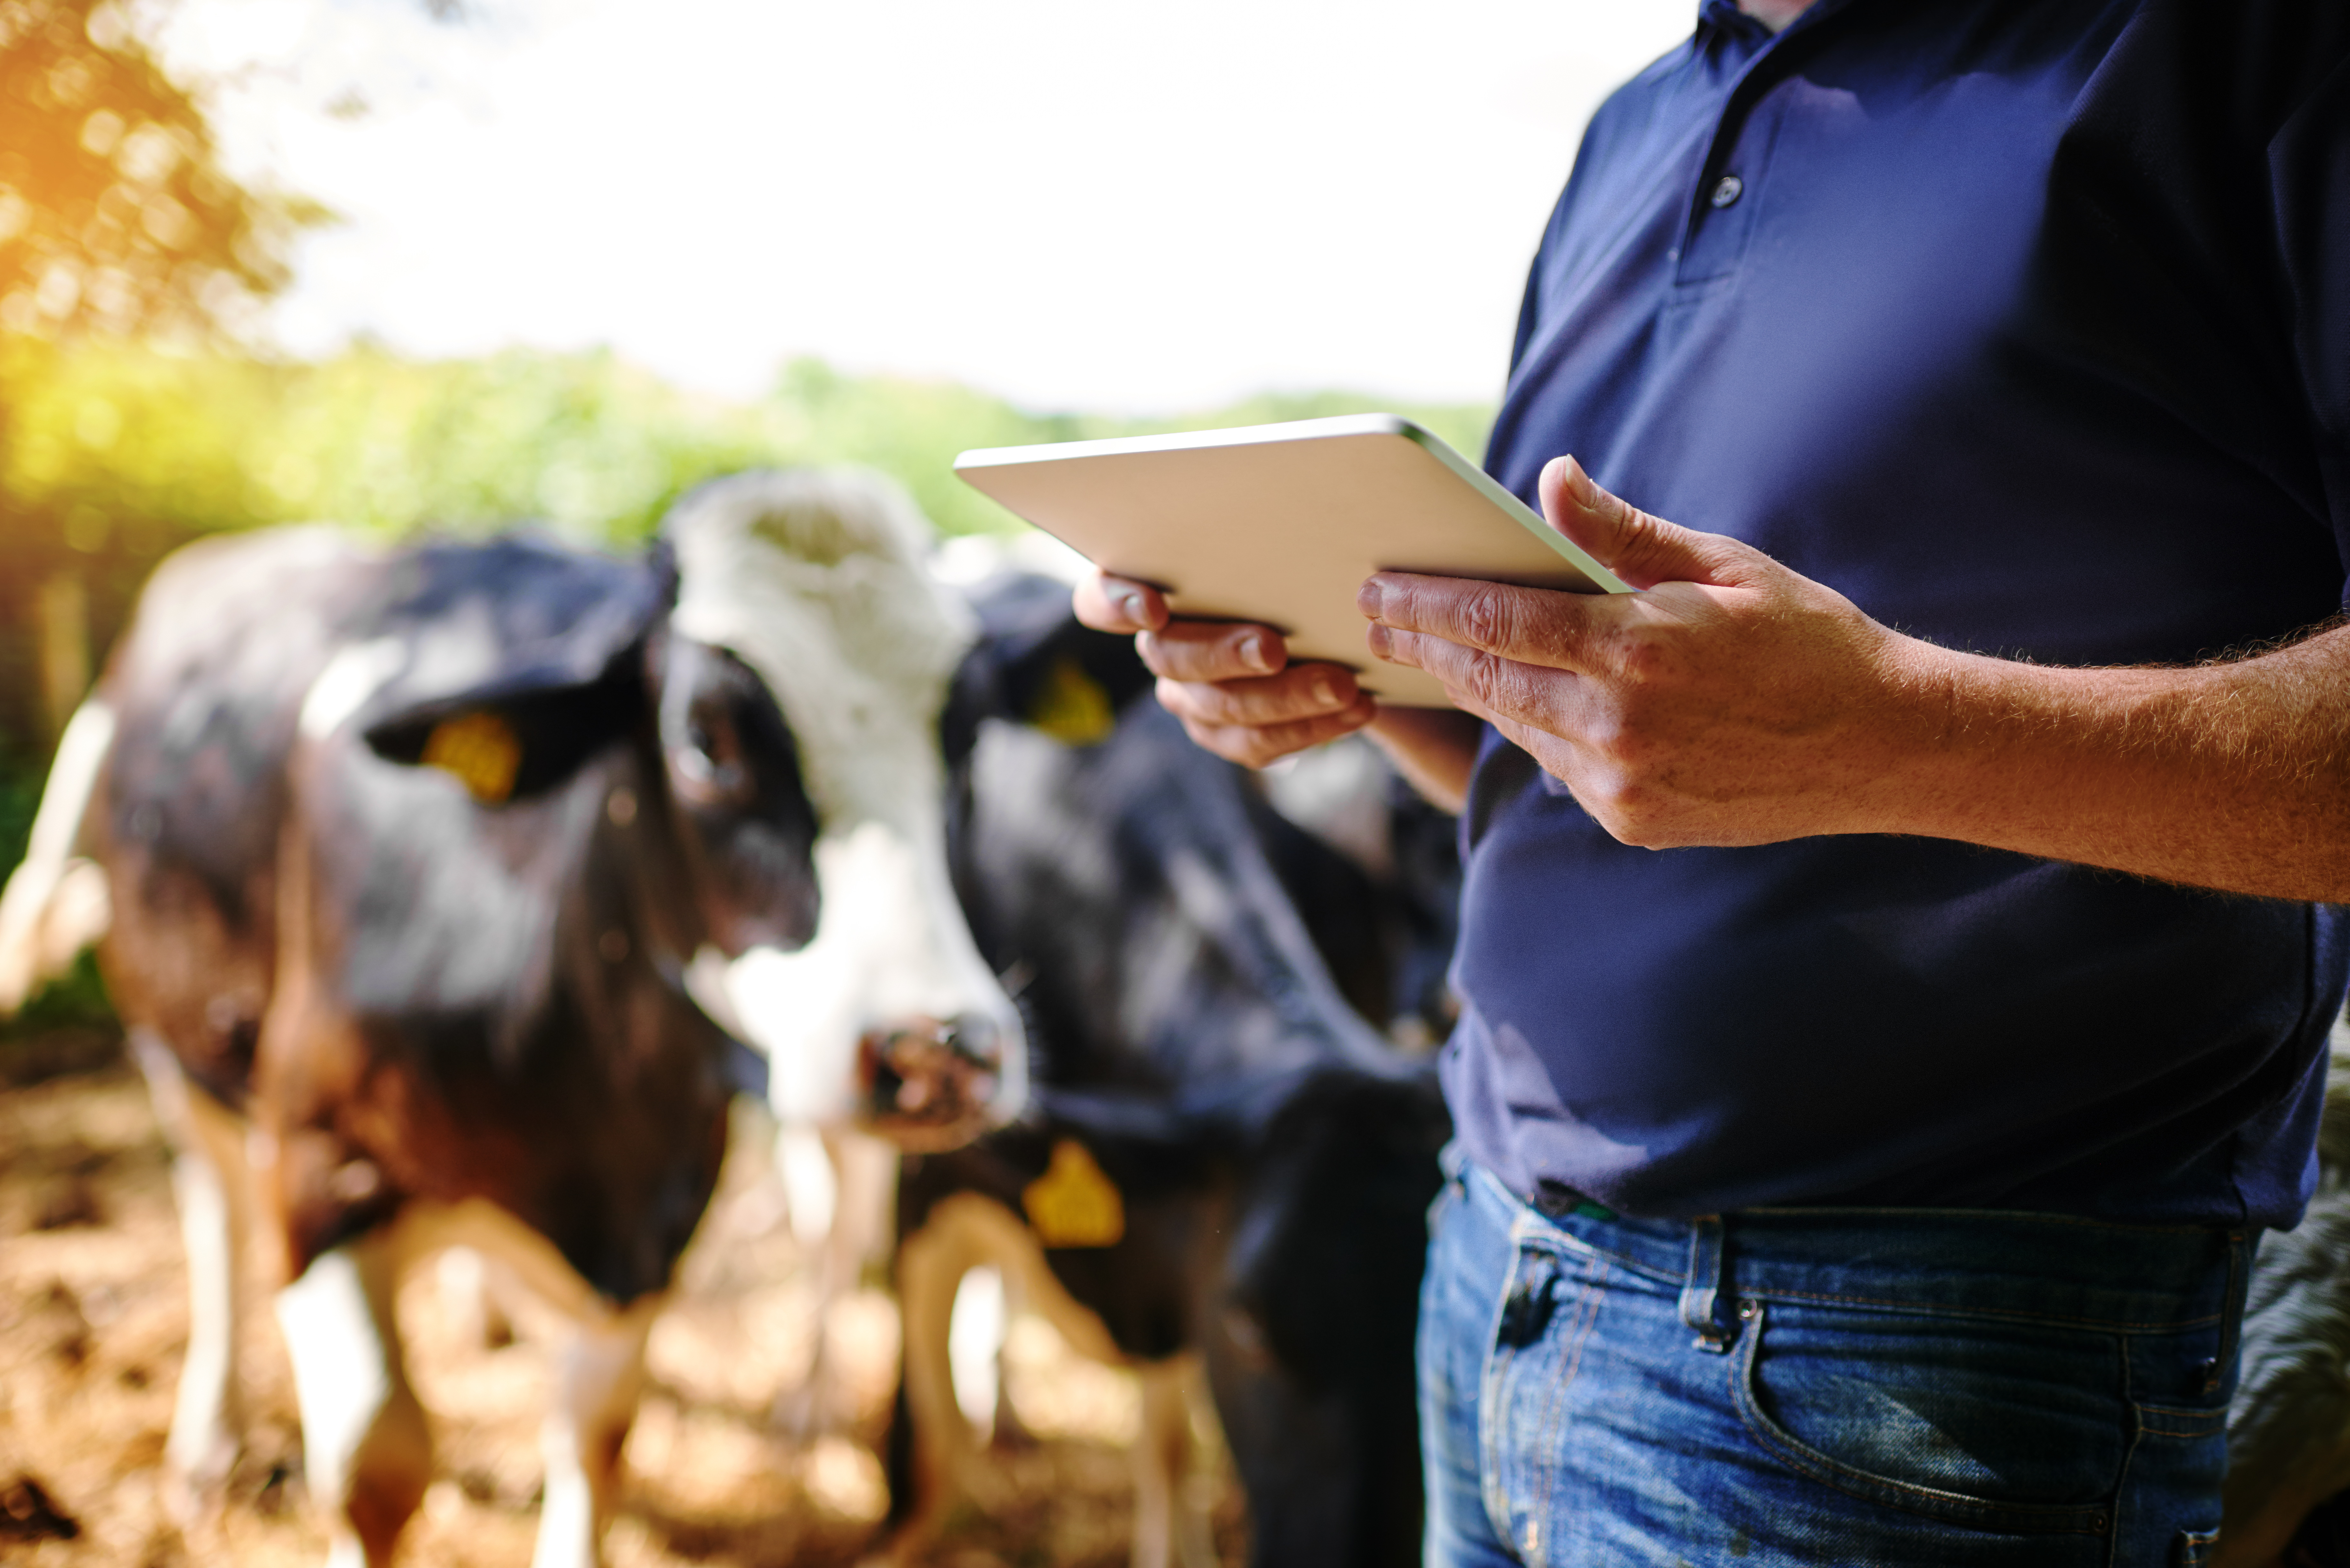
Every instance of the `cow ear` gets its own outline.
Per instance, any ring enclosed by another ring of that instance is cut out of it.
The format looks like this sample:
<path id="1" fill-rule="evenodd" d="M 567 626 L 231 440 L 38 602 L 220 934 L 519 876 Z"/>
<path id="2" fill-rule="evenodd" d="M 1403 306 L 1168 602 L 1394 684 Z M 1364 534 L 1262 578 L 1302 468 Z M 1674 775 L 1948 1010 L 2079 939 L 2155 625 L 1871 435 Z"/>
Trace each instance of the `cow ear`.
<path id="1" fill-rule="evenodd" d="M 477 801 L 489 805 L 541 794 L 573 775 L 588 758 L 650 721 L 640 643 L 592 682 L 517 690 L 508 687 L 490 701 L 438 701 L 388 715 L 365 728 L 364 737 L 375 754 L 400 764 L 437 768 L 459 779 Z"/>
<path id="2" fill-rule="evenodd" d="M 588 757 L 643 722 L 649 711 L 647 649 L 675 592 L 675 573 L 664 550 L 628 562 L 573 550 L 526 535 L 478 545 L 439 544 L 420 548 L 403 564 L 402 594 L 380 608 L 376 645 L 397 651 L 397 671 L 357 707 L 358 727 L 371 749 L 390 761 L 447 770 L 485 804 L 536 794 L 569 776 Z"/>
<path id="3" fill-rule="evenodd" d="M 1153 685 L 1129 638 L 1097 632 L 1076 621 L 1066 584 L 1039 576 L 1005 575 L 982 585 L 972 596 L 982 627 L 980 637 L 959 667 L 942 722 L 942 740 L 951 763 L 967 755 L 982 720 L 993 718 L 1027 724 L 1069 745 L 1090 745 L 1107 738 L 1123 708 Z"/>

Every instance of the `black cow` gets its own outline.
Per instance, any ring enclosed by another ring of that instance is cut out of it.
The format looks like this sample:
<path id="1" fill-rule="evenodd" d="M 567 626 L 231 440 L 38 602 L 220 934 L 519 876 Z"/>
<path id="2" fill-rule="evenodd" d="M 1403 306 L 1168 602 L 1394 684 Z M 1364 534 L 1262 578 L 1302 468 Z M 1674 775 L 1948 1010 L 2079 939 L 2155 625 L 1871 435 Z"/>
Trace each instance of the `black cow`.
<path id="1" fill-rule="evenodd" d="M 400 1273 L 419 1256 L 459 1241 L 501 1256 L 578 1326 L 560 1362 L 538 1563 L 593 1563 L 653 1314 L 712 1189 L 724 1143 L 729 1041 L 680 990 L 681 969 L 702 945 L 798 944 L 816 923 L 812 816 L 792 738 L 767 689 L 731 655 L 668 629 L 674 581 L 664 556 L 614 560 L 527 536 L 378 553 L 324 529 L 201 543 L 160 569 L 54 772 L 20 914 L 72 880 L 57 862 L 73 822 L 107 874 L 113 919 L 100 961 L 179 1156 L 176 1169 L 193 1286 L 191 1342 L 166 1461 L 184 1498 L 216 1484 L 237 1451 L 238 1256 L 256 1220 L 290 1281 L 276 1302 L 294 1360 L 312 1493 L 329 1511 L 334 1563 L 386 1564 L 430 1478 L 431 1438 L 404 1373 L 393 1299 Z"/>
<path id="2" fill-rule="evenodd" d="M 1135 1562 L 1211 1562 L 1203 1516 L 1185 1503 L 1186 1384 L 1202 1364 L 1251 1506 L 1254 1562 L 1270 1565 L 1409 1563 L 1419 1557 L 1420 1493 L 1411 1355 L 1418 1286 L 1446 1117 L 1426 1064 L 1394 1049 L 1342 995 L 1337 972 L 1383 1017 L 1399 974 L 1423 976 L 1375 918 L 1380 897 L 1357 870 L 1274 813 L 1250 775 L 1196 749 L 1155 702 L 1130 701 L 1149 684 L 1128 644 L 1076 627 L 1061 585 L 1012 578 L 979 594 L 988 634 L 962 668 L 947 727 L 958 792 L 951 840 L 958 890 L 984 954 L 1015 983 L 1030 1032 L 1034 1114 L 963 1150 L 907 1160 L 899 1193 L 906 1373 L 895 1444 L 902 1558 L 920 1550 L 968 1480 L 975 1444 L 954 1399 L 945 1342 L 957 1282 L 971 1266 L 994 1263 L 1083 1350 L 1139 1370 L 1144 1389 Z M 1070 704 L 1076 690 L 1115 722 L 1089 745 L 1056 741 L 1032 725 L 985 722 Z"/>

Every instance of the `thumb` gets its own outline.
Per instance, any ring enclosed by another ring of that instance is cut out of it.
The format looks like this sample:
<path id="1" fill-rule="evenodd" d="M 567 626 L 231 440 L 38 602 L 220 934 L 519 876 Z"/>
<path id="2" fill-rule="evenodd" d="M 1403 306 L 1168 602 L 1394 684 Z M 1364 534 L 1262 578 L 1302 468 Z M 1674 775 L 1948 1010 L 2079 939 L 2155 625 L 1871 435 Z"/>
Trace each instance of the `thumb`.
<path id="1" fill-rule="evenodd" d="M 1548 524 L 1638 589 L 1669 581 L 1686 581 L 1730 587 L 1745 581 L 1750 550 L 1734 540 L 1682 527 L 1645 513 L 1602 489 L 1571 455 L 1553 459 L 1543 471 L 1537 489 Z"/>

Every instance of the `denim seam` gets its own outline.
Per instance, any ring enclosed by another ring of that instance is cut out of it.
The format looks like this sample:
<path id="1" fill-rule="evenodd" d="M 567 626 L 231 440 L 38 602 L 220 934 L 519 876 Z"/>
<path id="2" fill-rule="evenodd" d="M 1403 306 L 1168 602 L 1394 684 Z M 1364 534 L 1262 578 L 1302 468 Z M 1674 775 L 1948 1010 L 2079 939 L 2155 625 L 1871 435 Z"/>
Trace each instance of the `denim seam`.
<path id="1" fill-rule="evenodd" d="M 1480 1376 L 1480 1395 L 1478 1413 L 1479 1488 L 1489 1530 L 1501 1542 L 1515 1546 L 1507 1521 L 1508 1501 L 1501 1475 L 1503 1452 L 1498 1411 L 1505 1354 L 1500 1341 L 1501 1325 L 1518 1280 L 1523 1253 L 1513 1250 L 1509 1267 L 1503 1271 L 1501 1288 L 1496 1297 L 1484 1340 L 1486 1350 Z M 1519 1227 L 1512 1225 L 1513 1240 Z"/>
<path id="2" fill-rule="evenodd" d="M 1556 1463 L 1543 1463 L 1533 1466 L 1534 1482 L 1528 1514 L 1532 1542 L 1511 1543 L 1536 1564 L 1548 1562 L 1550 1511 L 1557 1476 L 1564 1467 Z M 1532 1451 L 1548 1458 L 1560 1449 L 1558 1436 L 1572 1378 L 1572 1368 L 1562 1368 L 1560 1374 L 1550 1378 L 1543 1393 L 1543 1407 L 1536 1427 L 1536 1441 Z M 1565 1277 L 1556 1259 L 1544 1258 L 1554 1272 L 1548 1286 L 1554 1293 Z M 1573 1317 L 1579 1320 L 1585 1302 L 1585 1293 L 1578 1293 Z M 1557 1314 L 1554 1306 L 1550 1324 L 1557 1324 Z M 1571 1320 L 1566 1328 L 1571 1341 L 1574 1324 Z M 1544 1339 L 1548 1339 L 1552 1328 L 1545 1324 Z"/>
<path id="3" fill-rule="evenodd" d="M 2108 1533 L 2106 1568 L 2120 1568 L 2122 1542 L 2127 1533 L 2123 1511 L 2129 1500 L 2127 1480 L 2144 1434 L 2143 1422 L 2134 1419 L 2117 1477 L 2112 1526 Z M 2125 1334 L 2118 1336 L 2116 1346 L 2121 1395 L 2136 1412 L 2132 1372 L 2136 1360 L 2135 1336 Z"/>
<path id="4" fill-rule="evenodd" d="M 2221 1321 L 2224 1314 L 2213 1314 L 2195 1318 L 2157 1322 L 2120 1321 L 2050 1314 L 1987 1306 L 1953 1306 L 1898 1299 L 1756 1287 L 1741 1293 L 1756 1298 L 1880 1307 L 1904 1314 L 1944 1317 L 1981 1317 L 2123 1334 L 2172 1334 L 2210 1326 Z"/>
<path id="5" fill-rule="evenodd" d="M 1602 1261 L 1596 1277 L 1581 1283 L 1574 1312 L 1567 1323 L 1568 1349 L 1565 1363 L 1552 1392 L 1552 1410 L 1544 1415 L 1544 1428 L 1546 1436 L 1561 1429 L 1565 1419 L 1565 1407 L 1579 1371 L 1581 1359 L 1604 1304 L 1607 1265 Z M 1539 1555 L 1544 1563 L 1555 1559 L 1555 1541 L 1549 1532 L 1554 1520 L 1552 1498 L 1563 1465 L 1546 1465 L 1542 1468 L 1543 1480 L 1539 1510 L 1535 1516 Z M 1546 1441 L 1543 1452 L 1554 1452 L 1554 1446 Z"/>
<path id="6" fill-rule="evenodd" d="M 2217 1393 L 2237 1355 L 2249 1290 L 2248 1248 L 2242 1231 L 2230 1234 L 2228 1289 L 2222 1314 L 2224 1324 L 2219 1355 L 2212 1363 L 2214 1370 L 2207 1379 L 2203 1392 L 2208 1395 Z"/>
<path id="7" fill-rule="evenodd" d="M 2150 1237 L 2210 1235 L 2222 1230 L 2215 1225 L 2168 1225 L 2118 1224 L 2089 1217 L 2030 1210 L 1977 1210 L 1945 1208 L 1893 1208 L 1857 1206 L 1755 1206 L 1736 1211 L 1740 1214 L 1764 1217 L 1835 1218 L 1840 1216 L 1898 1217 L 1905 1221 L 1913 1219 L 1945 1218 L 1978 1221 L 1993 1215 L 2001 1224 L 2033 1224 L 2119 1232 Z"/>
<path id="8" fill-rule="evenodd" d="M 1550 1224 L 1535 1211 L 1529 1210 L 1541 1229 L 1525 1228 L 1516 1237 L 1523 1248 L 1549 1251 L 1556 1255 L 1601 1260 L 1648 1279 L 1679 1288 L 1687 1280 L 1686 1265 L 1679 1270 L 1660 1268 L 1632 1254 L 1600 1246 Z"/>
<path id="9" fill-rule="evenodd" d="M 1832 1489 L 1861 1500 L 1985 1529 L 2048 1534 L 2110 1532 L 2110 1518 L 2106 1509 L 2060 1504 L 2004 1503 L 1898 1480 L 1848 1465 L 1812 1448 L 1778 1428 L 1762 1412 L 1753 1384 L 1754 1369 L 1765 1329 L 1765 1312 L 1758 1302 L 1755 1318 L 1748 1325 L 1742 1353 L 1730 1359 L 1729 1378 L 1732 1403 L 1752 1437 L 1785 1466 Z"/>
<path id="10" fill-rule="evenodd" d="M 2207 1438 L 2224 1428 L 2228 1412 L 2224 1410 L 2201 1410 L 2142 1404 L 2136 1407 L 2141 1429 L 2148 1435 L 2189 1438 Z"/>

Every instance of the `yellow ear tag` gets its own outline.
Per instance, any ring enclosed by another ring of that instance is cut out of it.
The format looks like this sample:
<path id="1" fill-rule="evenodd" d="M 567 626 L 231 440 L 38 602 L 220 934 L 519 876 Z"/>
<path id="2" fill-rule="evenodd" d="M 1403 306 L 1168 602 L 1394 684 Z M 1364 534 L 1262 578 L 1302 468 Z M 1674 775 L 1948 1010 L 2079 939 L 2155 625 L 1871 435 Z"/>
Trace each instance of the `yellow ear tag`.
<path id="1" fill-rule="evenodd" d="M 1055 1144 L 1046 1173 L 1023 1189 L 1023 1205 L 1040 1242 L 1047 1248 L 1096 1248 L 1115 1245 L 1123 1236 L 1124 1218 L 1121 1195 L 1083 1144 L 1066 1137 Z"/>
<path id="2" fill-rule="evenodd" d="M 477 801 L 491 805 L 504 803 L 512 794 L 521 758 L 521 746 L 509 723 L 495 712 L 480 709 L 442 721 L 429 733 L 421 760 L 426 765 L 441 769 L 460 780 Z"/>
<path id="3" fill-rule="evenodd" d="M 1065 656 L 1053 663 L 1035 692 L 1026 717 L 1030 724 L 1058 742 L 1074 746 L 1091 746 L 1107 738 L 1116 725 L 1115 714 L 1107 690 L 1091 677 L 1074 658 Z"/>

